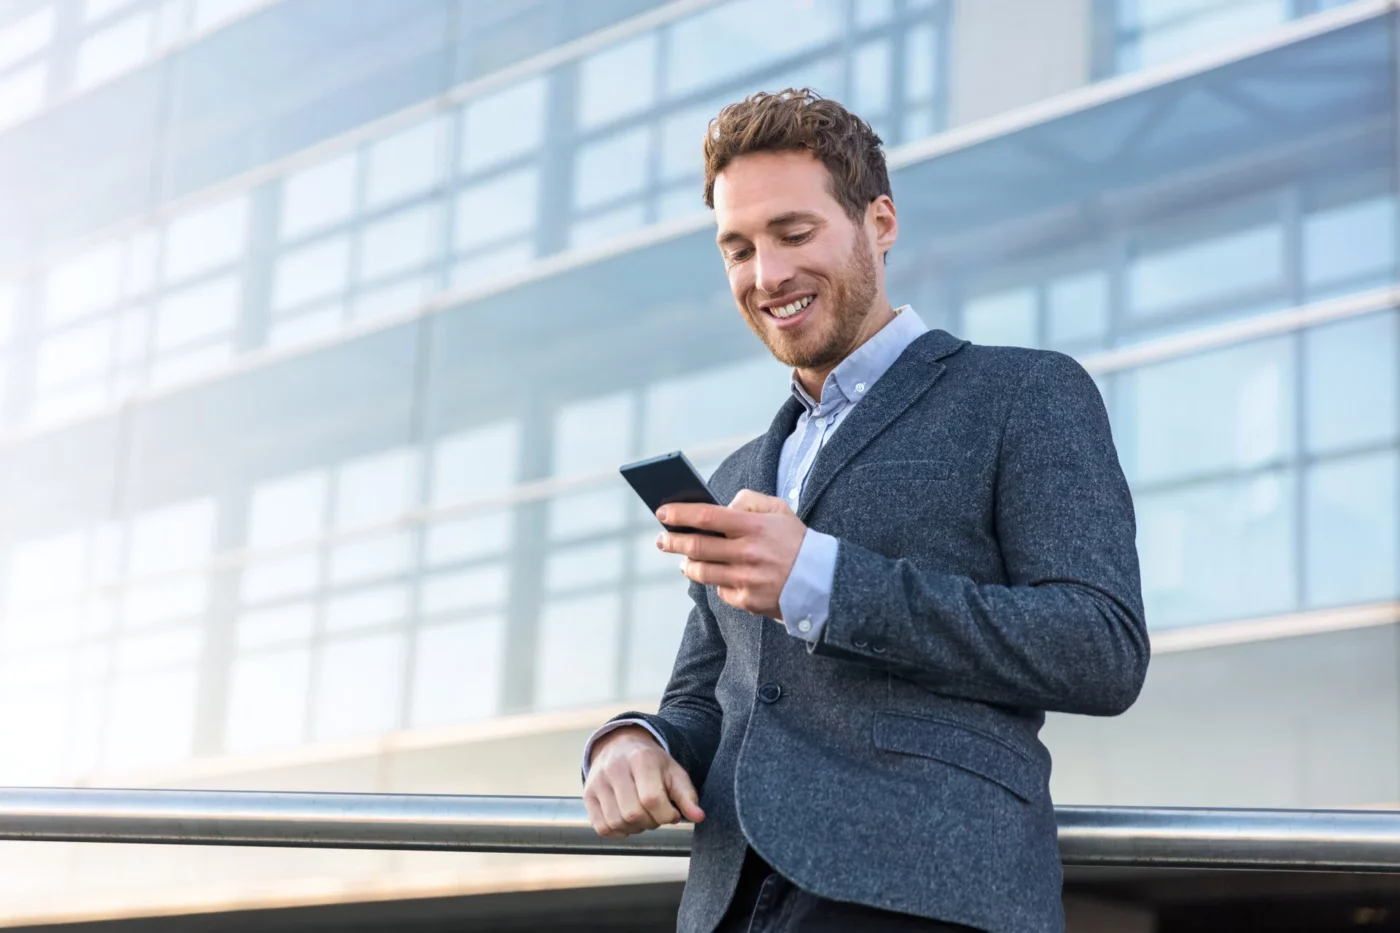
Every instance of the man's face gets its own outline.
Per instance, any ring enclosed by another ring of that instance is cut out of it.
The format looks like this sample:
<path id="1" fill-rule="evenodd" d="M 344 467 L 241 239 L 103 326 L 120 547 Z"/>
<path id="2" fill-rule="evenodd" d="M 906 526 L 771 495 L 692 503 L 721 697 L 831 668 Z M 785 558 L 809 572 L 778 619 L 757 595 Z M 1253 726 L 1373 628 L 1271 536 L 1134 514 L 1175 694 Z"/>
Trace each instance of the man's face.
<path id="1" fill-rule="evenodd" d="M 716 178 L 714 193 L 719 245 L 735 300 L 749 325 L 779 361 L 799 369 L 818 370 L 832 368 L 868 336 L 882 286 L 872 235 L 878 236 L 869 222 L 853 222 L 829 190 L 829 175 L 823 163 L 808 152 L 753 153 L 735 159 Z"/>

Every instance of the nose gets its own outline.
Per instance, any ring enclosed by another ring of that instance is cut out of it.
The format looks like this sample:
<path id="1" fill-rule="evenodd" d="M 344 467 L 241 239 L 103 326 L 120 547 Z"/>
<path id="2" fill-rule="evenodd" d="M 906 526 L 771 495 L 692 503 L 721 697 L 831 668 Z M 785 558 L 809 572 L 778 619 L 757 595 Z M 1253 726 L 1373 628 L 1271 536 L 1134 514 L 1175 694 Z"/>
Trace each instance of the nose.
<path id="1" fill-rule="evenodd" d="M 794 277 L 794 267 L 790 260 L 786 259 L 780 250 L 759 246 L 755 256 L 755 287 L 770 296 L 781 294 L 785 286 Z"/>

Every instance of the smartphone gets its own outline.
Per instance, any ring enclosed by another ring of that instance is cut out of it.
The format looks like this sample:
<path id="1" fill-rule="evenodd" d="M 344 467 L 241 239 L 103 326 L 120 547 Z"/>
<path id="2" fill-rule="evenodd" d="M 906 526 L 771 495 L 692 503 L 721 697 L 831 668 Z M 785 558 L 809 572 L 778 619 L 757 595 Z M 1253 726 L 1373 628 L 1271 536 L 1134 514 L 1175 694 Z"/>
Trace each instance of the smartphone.
<path id="1" fill-rule="evenodd" d="M 698 503 L 719 504 L 705 482 L 682 452 L 677 451 L 625 465 L 619 468 L 622 475 L 654 514 L 662 505 L 672 503 Z M 714 536 L 724 536 L 718 532 L 662 523 L 664 527 L 673 532 L 706 534 Z"/>

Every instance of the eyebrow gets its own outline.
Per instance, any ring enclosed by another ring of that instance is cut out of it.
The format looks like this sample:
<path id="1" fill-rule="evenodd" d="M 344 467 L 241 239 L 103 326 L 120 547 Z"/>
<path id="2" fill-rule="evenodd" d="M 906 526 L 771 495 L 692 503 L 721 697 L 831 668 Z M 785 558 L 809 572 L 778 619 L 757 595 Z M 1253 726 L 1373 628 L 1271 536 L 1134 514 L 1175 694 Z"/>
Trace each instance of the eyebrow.
<path id="1" fill-rule="evenodd" d="M 821 223 L 822 217 L 818 214 L 807 211 L 788 211 L 773 217 L 766 223 L 766 228 L 771 230 L 783 228 L 799 223 Z M 747 241 L 747 237 L 736 231 L 729 230 L 721 233 L 715 241 L 722 247 L 738 241 Z"/>

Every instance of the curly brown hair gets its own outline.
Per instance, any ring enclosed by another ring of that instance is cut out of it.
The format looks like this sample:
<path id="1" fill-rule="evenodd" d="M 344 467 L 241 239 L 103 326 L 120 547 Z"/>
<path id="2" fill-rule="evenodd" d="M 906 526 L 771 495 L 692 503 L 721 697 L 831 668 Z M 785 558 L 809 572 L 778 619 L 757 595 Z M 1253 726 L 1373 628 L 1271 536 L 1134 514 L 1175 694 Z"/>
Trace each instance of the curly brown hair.
<path id="1" fill-rule="evenodd" d="M 704 141 L 705 171 L 704 202 L 712 209 L 715 179 L 734 158 L 756 152 L 808 150 L 828 168 L 830 191 L 853 221 L 860 221 L 871 201 L 892 193 L 881 139 L 864 120 L 809 88 L 788 88 L 776 93 L 759 92 L 724 107 L 709 124 Z"/>

